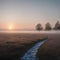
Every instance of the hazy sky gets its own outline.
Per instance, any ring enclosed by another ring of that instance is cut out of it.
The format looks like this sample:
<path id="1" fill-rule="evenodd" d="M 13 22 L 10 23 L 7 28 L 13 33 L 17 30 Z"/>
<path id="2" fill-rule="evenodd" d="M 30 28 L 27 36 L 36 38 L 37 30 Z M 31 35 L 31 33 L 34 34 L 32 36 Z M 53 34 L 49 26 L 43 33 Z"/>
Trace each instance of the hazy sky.
<path id="1" fill-rule="evenodd" d="M 8 29 L 9 26 L 13 26 L 14 29 L 30 29 L 28 28 L 33 29 L 34 29 L 36 24 L 39 23 L 40 23 L 44 26 L 45 23 L 46 25 L 46 22 L 50 22 L 53 27 L 57 20 L 60 20 L 60 0 L 0 0 L 0 29 Z"/>

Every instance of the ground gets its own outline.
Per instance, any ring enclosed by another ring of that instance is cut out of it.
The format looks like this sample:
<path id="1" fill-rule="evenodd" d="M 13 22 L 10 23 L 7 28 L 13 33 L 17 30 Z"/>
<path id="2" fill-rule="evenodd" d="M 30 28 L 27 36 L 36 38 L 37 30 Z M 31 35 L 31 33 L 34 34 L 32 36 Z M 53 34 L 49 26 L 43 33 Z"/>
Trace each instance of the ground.
<path id="1" fill-rule="evenodd" d="M 42 34 L 30 34 L 26 33 L 28 34 L 24 33 L 26 34 L 22 33 L 0 33 L 0 60 L 20 60 L 20 59 L 27 50 L 33 46 L 36 42 L 45 37 L 48 37 L 46 35 Z"/>
<path id="2" fill-rule="evenodd" d="M 37 58 L 38 56 L 40 60 L 60 60 L 60 34 L 46 34 L 48 35 L 48 39 L 47 42 L 44 43 L 39 49 L 37 54 Z"/>
<path id="3" fill-rule="evenodd" d="M 51 34 L 53 33 L 49 34 L 44 33 L 46 34 L 42 33 L 44 34 L 40 33 L 39 34 L 35 33 L 32 34 L 31 32 L 30 34 L 26 33 L 0 33 L 0 60 L 20 60 L 20 59 L 28 49 L 32 47 L 38 40 L 39 42 L 41 38 L 42 39 L 46 37 L 48 37 L 48 39 L 41 47 L 41 49 L 40 47 L 37 54 L 37 58 L 38 57 L 42 60 L 60 60 L 60 34 L 55 33 L 57 34 Z"/>

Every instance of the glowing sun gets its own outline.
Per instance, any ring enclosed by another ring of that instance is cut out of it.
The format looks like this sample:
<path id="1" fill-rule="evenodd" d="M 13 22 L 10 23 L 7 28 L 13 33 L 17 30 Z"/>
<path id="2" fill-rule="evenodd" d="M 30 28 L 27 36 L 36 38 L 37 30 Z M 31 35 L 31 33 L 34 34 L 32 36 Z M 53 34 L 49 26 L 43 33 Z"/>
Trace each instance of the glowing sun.
<path id="1" fill-rule="evenodd" d="M 8 27 L 9 30 L 12 30 L 13 28 L 12 24 L 11 26 L 10 24 Z"/>

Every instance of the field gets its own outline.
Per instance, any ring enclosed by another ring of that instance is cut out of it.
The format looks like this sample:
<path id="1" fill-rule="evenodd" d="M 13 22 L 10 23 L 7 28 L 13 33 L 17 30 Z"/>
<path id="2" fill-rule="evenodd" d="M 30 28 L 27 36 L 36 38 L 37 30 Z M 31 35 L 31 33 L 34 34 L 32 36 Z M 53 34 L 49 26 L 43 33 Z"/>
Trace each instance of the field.
<path id="1" fill-rule="evenodd" d="M 37 56 L 37 58 L 38 56 L 40 60 L 60 60 L 60 34 L 48 34 L 48 41 L 41 46 L 38 51 Z"/>
<path id="2" fill-rule="evenodd" d="M 40 34 L 42 35 L 38 34 L 30 34 L 26 33 L 28 34 L 24 33 L 26 34 L 22 33 L 24 34 L 20 33 L 0 33 L 0 60 L 20 60 L 20 59 L 28 49 L 32 47 L 35 43 L 46 36 L 47 35 Z"/>
<path id="3" fill-rule="evenodd" d="M 0 33 L 0 60 L 20 60 L 20 59 L 28 49 L 32 47 L 35 43 L 41 39 L 42 39 L 48 36 L 48 38 L 47 42 L 42 45 L 39 49 L 37 54 L 37 58 L 38 57 L 42 60 L 60 60 L 60 34 L 45 34 L 47 33 L 44 34 L 40 33 L 42 34 L 38 33 L 40 34 L 34 33 L 36 34 L 32 33 L 34 34 L 30 33 L 32 34 L 26 33 Z"/>

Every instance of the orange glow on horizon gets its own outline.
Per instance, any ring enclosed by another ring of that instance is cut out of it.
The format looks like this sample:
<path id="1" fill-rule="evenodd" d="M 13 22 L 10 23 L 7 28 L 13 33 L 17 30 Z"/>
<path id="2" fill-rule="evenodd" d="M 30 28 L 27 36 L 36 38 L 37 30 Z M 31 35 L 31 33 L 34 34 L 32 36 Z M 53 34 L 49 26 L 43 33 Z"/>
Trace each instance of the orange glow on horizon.
<path id="1" fill-rule="evenodd" d="M 9 30 L 12 30 L 13 29 L 13 25 L 11 23 L 8 27 Z"/>

